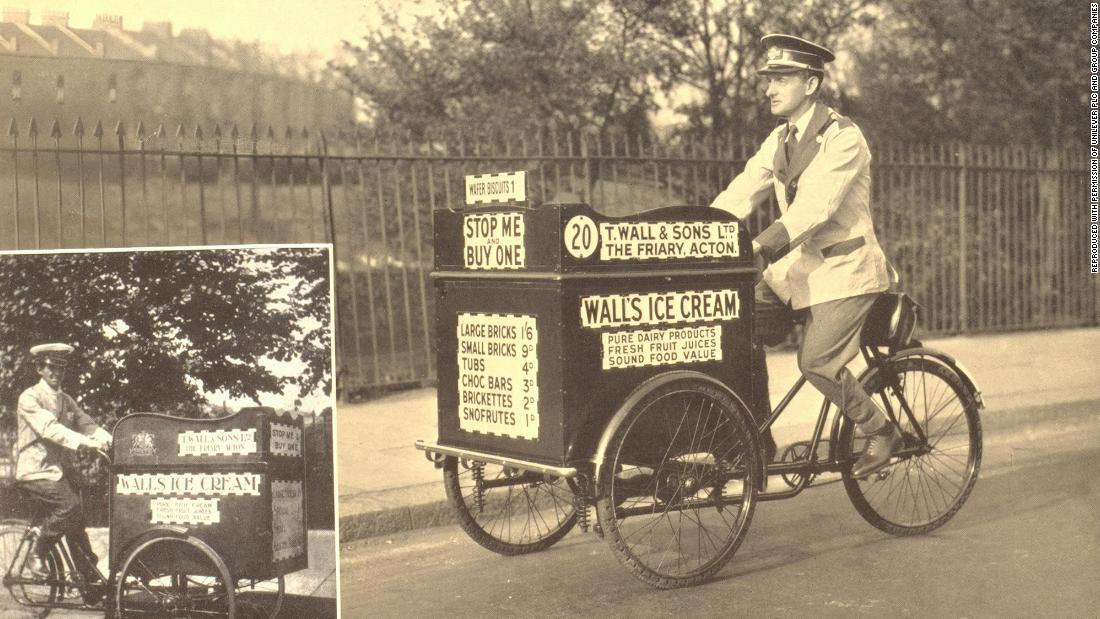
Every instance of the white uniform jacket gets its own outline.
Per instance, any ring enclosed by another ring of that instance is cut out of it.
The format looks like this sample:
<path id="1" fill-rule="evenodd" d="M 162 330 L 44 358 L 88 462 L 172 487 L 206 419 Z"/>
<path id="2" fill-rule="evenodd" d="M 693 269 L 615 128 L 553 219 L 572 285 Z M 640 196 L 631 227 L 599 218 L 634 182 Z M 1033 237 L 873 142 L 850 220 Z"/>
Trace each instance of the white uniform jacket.
<path id="1" fill-rule="evenodd" d="M 62 464 L 65 450 L 74 450 L 85 444 L 92 445 L 89 437 L 109 443 L 112 435 L 96 424 L 92 418 L 82 411 L 73 398 L 59 390 L 52 389 L 43 379 L 36 384 L 25 390 L 18 399 L 17 418 L 17 442 L 16 479 L 21 481 L 38 480 L 60 481 L 63 476 Z"/>
<path id="2" fill-rule="evenodd" d="M 710 205 L 745 219 L 757 203 L 763 202 L 769 189 L 775 191 L 781 216 L 755 239 L 767 256 L 775 261 L 765 270 L 764 279 L 780 298 L 799 309 L 824 302 L 886 290 L 890 283 L 889 266 L 875 235 L 870 213 L 870 152 L 862 133 L 856 125 L 823 104 L 816 103 L 806 131 L 790 149 L 790 164 L 782 146 L 788 131 L 786 123 L 777 127 L 748 161 L 744 169 Z M 793 202 L 788 204 L 788 186 L 792 180 L 798 183 Z"/>

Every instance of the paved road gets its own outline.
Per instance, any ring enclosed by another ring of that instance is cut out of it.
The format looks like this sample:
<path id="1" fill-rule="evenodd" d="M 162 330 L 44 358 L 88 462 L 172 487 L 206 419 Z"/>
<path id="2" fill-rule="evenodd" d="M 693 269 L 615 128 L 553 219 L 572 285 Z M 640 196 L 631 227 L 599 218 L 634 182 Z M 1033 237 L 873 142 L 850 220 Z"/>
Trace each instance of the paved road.
<path id="1" fill-rule="evenodd" d="M 871 615 L 996 617 L 1009 616 L 1052 616 L 1095 617 L 1100 606 L 1100 477 L 1100 402 L 1093 401 L 1035 411 L 1037 423 L 986 424 L 986 452 L 981 478 L 965 508 L 943 528 L 923 537 L 898 539 L 879 532 L 859 518 L 838 483 L 810 490 L 793 500 L 760 504 L 745 545 L 713 582 L 691 589 L 656 591 L 631 577 L 615 559 L 606 543 L 592 534 L 572 533 L 548 552 L 506 559 L 482 550 L 454 526 L 352 542 L 341 549 L 343 616 L 523 616 L 628 615 L 827 616 Z"/>

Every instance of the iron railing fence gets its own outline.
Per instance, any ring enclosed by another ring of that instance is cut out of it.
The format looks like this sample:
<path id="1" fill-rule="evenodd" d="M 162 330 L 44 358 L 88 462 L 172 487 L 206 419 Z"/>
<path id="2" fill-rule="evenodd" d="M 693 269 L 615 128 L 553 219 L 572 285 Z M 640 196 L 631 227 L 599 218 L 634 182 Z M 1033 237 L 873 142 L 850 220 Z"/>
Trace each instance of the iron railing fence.
<path id="1" fill-rule="evenodd" d="M 697 139 L 617 132 L 585 133 L 549 128 L 527 133 L 466 134 L 442 131 L 412 138 L 408 134 L 249 127 L 170 128 L 133 123 L 17 126 L 13 121 L 0 142 L 0 249 L 14 249 L 308 242 L 334 242 L 336 260 L 338 390 L 346 396 L 435 378 L 431 295 L 432 210 L 462 207 L 464 175 L 526 169 L 530 204 L 583 201 L 608 214 L 622 215 L 667 205 L 708 203 L 729 181 L 755 147 L 732 136 Z M 1098 286 L 1088 275 L 1086 189 L 1088 167 L 1083 147 L 1058 150 L 1021 146 L 872 143 L 873 206 L 882 244 L 902 275 L 903 286 L 924 305 L 924 332 L 938 334 L 1097 324 Z M 759 231 L 774 215 L 774 203 L 755 212 L 749 227 Z"/>

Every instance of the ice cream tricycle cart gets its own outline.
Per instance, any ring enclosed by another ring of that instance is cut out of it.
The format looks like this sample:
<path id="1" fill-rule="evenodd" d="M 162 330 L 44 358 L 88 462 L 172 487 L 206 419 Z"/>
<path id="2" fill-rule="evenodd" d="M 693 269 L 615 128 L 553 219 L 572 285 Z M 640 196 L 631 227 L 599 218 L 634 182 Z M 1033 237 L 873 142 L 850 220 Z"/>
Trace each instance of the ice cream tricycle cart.
<path id="1" fill-rule="evenodd" d="M 48 578 L 32 577 L 25 567 L 37 533 L 35 521 L 5 521 L 0 528 L 0 558 L 3 562 L 5 586 L 22 608 L 37 610 L 40 617 L 57 608 L 102 609 L 111 617 L 276 617 L 284 599 L 284 575 L 307 567 L 306 493 L 302 419 L 276 413 L 270 408 L 249 408 L 229 417 L 211 420 L 195 420 L 148 413 L 130 414 L 116 423 L 111 457 L 101 453 L 110 470 L 109 573 L 101 586 L 87 582 L 73 562 L 72 551 L 65 542 L 56 544 L 47 558 Z M 88 589 L 103 586 L 103 605 L 88 603 Z"/>
<path id="2" fill-rule="evenodd" d="M 916 316 L 911 308 L 888 298 L 873 309 L 863 333 L 863 384 L 902 432 L 905 442 L 888 467 L 870 478 L 854 479 L 849 472 L 868 440 L 835 407 L 823 402 L 812 435 L 786 448 L 779 462 L 764 463 L 760 432 L 775 422 L 805 381 L 799 379 L 774 411 L 753 411 L 763 388 L 751 352 L 756 342 L 753 291 L 757 276 L 746 228 L 729 213 L 704 207 L 661 208 L 626 217 L 607 217 L 580 203 L 531 207 L 499 204 L 435 212 L 435 292 L 438 392 L 438 440 L 416 443 L 443 472 L 445 488 L 462 528 L 480 545 L 505 556 L 540 551 L 559 541 L 576 525 L 605 537 L 619 560 L 637 577 L 658 588 L 695 585 L 712 576 L 731 559 L 744 538 L 758 502 L 794 497 L 825 474 L 838 474 L 859 513 L 877 528 L 899 535 L 921 533 L 945 524 L 965 502 L 977 477 L 981 458 L 980 394 L 972 379 L 955 360 L 912 339 Z M 483 195 L 524 182 L 507 176 L 467 177 L 467 196 Z M 766 476 L 781 476 L 787 485 L 768 490 Z"/>

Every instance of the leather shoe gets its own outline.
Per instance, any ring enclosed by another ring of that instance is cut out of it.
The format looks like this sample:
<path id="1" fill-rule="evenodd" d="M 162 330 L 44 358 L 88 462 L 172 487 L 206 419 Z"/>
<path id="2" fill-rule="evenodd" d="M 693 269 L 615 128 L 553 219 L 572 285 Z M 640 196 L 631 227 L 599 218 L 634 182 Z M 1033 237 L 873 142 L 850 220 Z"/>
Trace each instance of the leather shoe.
<path id="1" fill-rule="evenodd" d="M 852 477 L 859 479 L 866 477 L 884 467 L 902 442 L 902 435 L 894 423 L 888 423 L 879 431 L 869 435 L 868 443 L 864 453 L 852 467 Z"/>
<path id="2" fill-rule="evenodd" d="M 93 606 L 99 603 L 103 598 L 106 591 L 106 584 L 97 579 L 95 582 L 86 582 L 82 590 L 82 595 L 84 603 L 89 606 Z"/>

